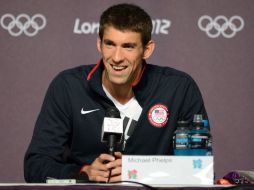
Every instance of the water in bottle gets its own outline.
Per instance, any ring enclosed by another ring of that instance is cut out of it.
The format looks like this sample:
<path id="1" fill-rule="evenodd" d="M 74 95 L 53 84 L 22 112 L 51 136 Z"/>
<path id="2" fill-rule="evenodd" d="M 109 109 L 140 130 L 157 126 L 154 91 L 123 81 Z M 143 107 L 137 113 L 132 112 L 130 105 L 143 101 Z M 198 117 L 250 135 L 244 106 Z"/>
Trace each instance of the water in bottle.
<path id="1" fill-rule="evenodd" d="M 178 125 L 173 137 L 173 143 L 174 151 L 174 155 L 190 155 L 189 142 L 189 122 L 185 121 L 178 121 Z"/>
<path id="2" fill-rule="evenodd" d="M 211 149 L 211 143 L 210 145 L 209 143 L 211 139 L 211 136 L 209 131 L 207 127 L 206 129 L 204 126 L 203 118 L 201 114 L 195 114 L 194 117 L 192 125 L 192 129 L 190 130 L 189 137 L 189 144 L 191 151 L 190 150 L 190 155 L 209 155 L 211 154 L 211 150 L 210 151 L 208 147 L 209 145 Z"/>

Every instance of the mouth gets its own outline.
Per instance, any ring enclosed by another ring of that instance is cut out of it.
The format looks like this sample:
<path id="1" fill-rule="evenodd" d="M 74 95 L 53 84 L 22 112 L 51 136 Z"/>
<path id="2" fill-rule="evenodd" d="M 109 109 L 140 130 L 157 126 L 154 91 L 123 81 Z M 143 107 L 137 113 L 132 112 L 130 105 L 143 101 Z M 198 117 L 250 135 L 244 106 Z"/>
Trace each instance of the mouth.
<path id="1" fill-rule="evenodd" d="M 126 66 L 119 66 L 110 64 L 112 68 L 116 71 L 122 71 L 126 69 L 128 67 Z"/>

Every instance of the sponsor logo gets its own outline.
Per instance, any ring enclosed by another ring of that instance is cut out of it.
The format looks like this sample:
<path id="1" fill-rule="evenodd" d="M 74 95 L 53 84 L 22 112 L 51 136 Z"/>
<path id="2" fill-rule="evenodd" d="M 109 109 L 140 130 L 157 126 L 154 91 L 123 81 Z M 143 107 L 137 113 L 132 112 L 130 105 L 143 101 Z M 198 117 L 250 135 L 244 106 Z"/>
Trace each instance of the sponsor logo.
<path id="1" fill-rule="evenodd" d="M 221 35 L 226 38 L 231 38 L 235 36 L 237 32 L 241 31 L 243 29 L 244 25 L 244 21 L 241 16 L 235 15 L 228 19 L 228 18 L 222 15 L 216 16 L 213 20 L 213 18 L 207 15 L 204 15 L 200 17 L 198 21 L 198 27 L 208 35 L 208 37 L 212 38 L 216 38 L 220 36 Z"/>
<path id="2" fill-rule="evenodd" d="M 99 31 L 99 22 L 81 22 L 79 18 L 76 18 L 75 20 L 73 32 L 75 33 L 73 34 L 97 34 Z M 171 21 L 166 19 L 154 19 L 156 20 L 152 20 L 153 26 L 152 34 L 167 34 L 169 33 L 169 29 L 171 25 Z"/>
<path id="3" fill-rule="evenodd" d="M 46 26 L 46 17 L 41 14 L 35 14 L 34 16 L 30 17 L 29 15 L 25 14 L 21 14 L 16 17 L 13 15 L 8 13 L 4 15 L 3 15 L 0 20 L 0 24 L 2 27 L 4 29 L 8 31 L 10 35 L 16 37 L 22 35 L 20 34 L 24 34 L 29 37 L 35 36 L 36 34 Z"/>
<path id="4" fill-rule="evenodd" d="M 156 127 L 164 127 L 166 124 L 168 120 L 169 114 L 168 109 L 165 105 L 159 104 L 157 104 L 150 108 L 150 109 L 148 113 L 148 119 L 150 123 L 151 124 Z"/>
<path id="5" fill-rule="evenodd" d="M 85 115 L 86 114 L 97 111 L 99 111 L 99 109 L 88 110 L 84 110 L 82 107 L 81 112 L 81 114 Z"/>

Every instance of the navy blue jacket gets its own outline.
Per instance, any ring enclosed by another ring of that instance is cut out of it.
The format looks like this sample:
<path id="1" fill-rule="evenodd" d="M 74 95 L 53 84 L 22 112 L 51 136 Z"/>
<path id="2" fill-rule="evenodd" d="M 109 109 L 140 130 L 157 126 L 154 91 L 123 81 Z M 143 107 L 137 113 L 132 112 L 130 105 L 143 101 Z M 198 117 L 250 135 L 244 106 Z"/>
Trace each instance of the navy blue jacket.
<path id="1" fill-rule="evenodd" d="M 101 136 L 102 124 L 106 109 L 114 104 L 106 95 L 102 87 L 102 72 L 104 68 L 103 63 L 99 63 L 96 65 L 90 65 L 82 66 L 61 72 L 51 83 L 47 92 L 39 115 L 36 123 L 32 139 L 24 160 L 24 173 L 26 182 L 45 182 L 47 177 L 60 178 L 74 178 L 84 163 L 89 164 L 102 153 L 107 153 L 107 146 L 101 142 Z M 171 68 L 152 65 L 144 63 L 145 68 L 141 78 L 137 85 L 132 87 L 136 98 L 143 110 L 135 128 L 131 136 L 127 142 L 123 154 L 136 155 L 168 155 L 172 154 L 172 137 L 176 128 L 176 124 L 179 119 L 192 120 L 194 114 L 200 113 L 207 117 L 201 94 L 194 80 L 187 74 Z M 81 109 L 86 110 L 98 110 L 87 114 L 81 114 Z M 162 116 L 162 123 L 155 123 L 160 121 L 155 118 Z M 163 107 L 162 112 L 156 109 L 156 107 Z M 168 114 L 165 120 L 165 110 Z M 152 119 L 152 113 L 157 117 Z"/>

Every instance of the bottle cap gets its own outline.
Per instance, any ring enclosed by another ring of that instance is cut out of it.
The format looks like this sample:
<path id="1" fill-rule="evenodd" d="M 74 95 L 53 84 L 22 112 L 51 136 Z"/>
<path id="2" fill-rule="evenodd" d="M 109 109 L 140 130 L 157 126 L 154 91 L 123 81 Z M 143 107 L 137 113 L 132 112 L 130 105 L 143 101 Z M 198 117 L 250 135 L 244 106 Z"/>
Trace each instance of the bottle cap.
<path id="1" fill-rule="evenodd" d="M 204 127 L 208 127 L 209 123 L 208 120 L 203 120 L 204 126 Z"/>
<path id="2" fill-rule="evenodd" d="M 198 123 L 203 122 L 203 118 L 202 114 L 195 114 L 194 117 L 193 122 Z"/>
<path id="3" fill-rule="evenodd" d="M 189 126 L 189 122 L 187 121 L 181 120 L 177 122 L 179 128 L 180 127 L 188 127 Z"/>
<path id="4" fill-rule="evenodd" d="M 193 122 L 193 126 L 196 128 L 203 128 L 204 127 L 203 118 L 202 114 L 195 114 L 194 117 Z"/>

